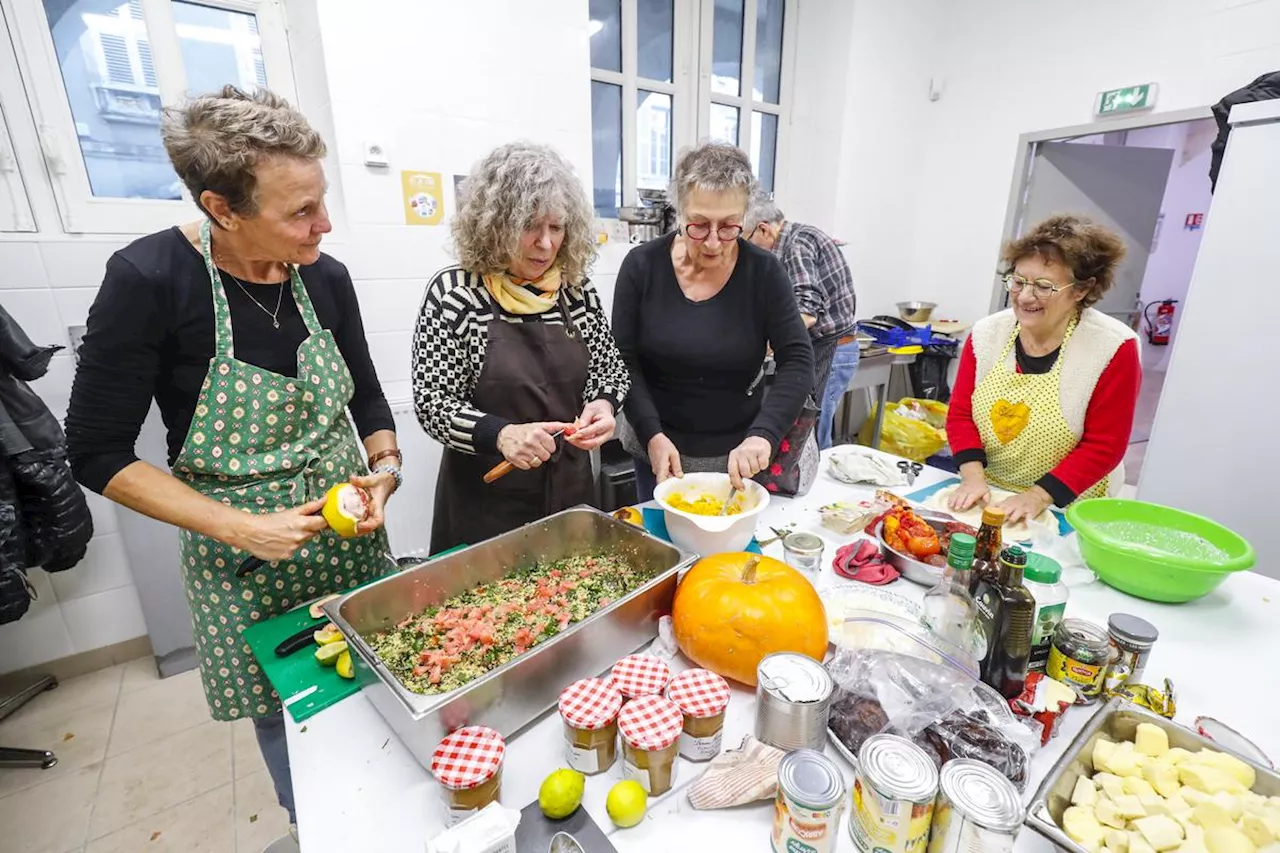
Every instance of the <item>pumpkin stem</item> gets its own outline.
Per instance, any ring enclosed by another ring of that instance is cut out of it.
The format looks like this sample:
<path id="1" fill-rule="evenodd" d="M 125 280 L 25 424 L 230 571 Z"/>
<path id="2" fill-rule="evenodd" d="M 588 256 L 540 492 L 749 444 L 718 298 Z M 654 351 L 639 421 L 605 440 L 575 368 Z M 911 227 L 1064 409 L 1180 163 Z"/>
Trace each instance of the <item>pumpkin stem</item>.
<path id="1" fill-rule="evenodd" d="M 744 569 L 742 576 L 742 581 L 746 584 L 754 584 L 756 573 L 760 560 L 758 556 L 753 555 L 749 559 Z"/>

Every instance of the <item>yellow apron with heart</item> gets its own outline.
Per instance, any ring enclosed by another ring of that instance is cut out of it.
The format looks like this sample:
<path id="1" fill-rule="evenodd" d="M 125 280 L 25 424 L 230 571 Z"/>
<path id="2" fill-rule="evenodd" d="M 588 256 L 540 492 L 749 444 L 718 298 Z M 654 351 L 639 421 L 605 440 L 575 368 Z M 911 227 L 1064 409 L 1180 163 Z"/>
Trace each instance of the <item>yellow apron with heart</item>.
<path id="1" fill-rule="evenodd" d="M 1078 322 L 1077 317 L 1069 323 L 1056 361 L 1049 373 L 1033 375 L 1016 372 L 1016 361 L 1010 358 L 1020 328 L 1016 325 L 1001 354 L 987 374 L 979 380 L 972 395 L 972 417 L 979 430 L 987 458 L 986 476 L 989 483 L 1006 491 L 1021 492 L 1027 490 L 1064 460 L 1079 444 L 1080 438 L 1070 427 L 1061 406 L 1060 377 L 1068 347 Z M 1106 496 L 1109 482 L 1109 475 L 1078 497 Z"/>

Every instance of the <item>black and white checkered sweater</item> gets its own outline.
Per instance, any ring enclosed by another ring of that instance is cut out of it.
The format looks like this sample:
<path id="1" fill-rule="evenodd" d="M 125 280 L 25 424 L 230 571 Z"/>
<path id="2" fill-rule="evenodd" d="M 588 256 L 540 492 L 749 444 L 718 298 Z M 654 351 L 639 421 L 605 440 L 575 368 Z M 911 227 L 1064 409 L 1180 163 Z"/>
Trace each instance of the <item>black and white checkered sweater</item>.
<path id="1" fill-rule="evenodd" d="M 416 415 L 428 434 L 448 447 L 468 454 L 495 452 L 497 433 L 511 421 L 476 409 L 470 402 L 485 360 L 489 323 L 494 317 L 494 307 L 481 277 L 455 266 L 440 271 L 428 284 L 419 313 L 413 341 L 412 385 Z M 607 399 L 618 412 L 630 386 L 629 374 L 615 343 L 595 288 L 588 283 L 580 287 L 567 287 L 565 294 L 570 316 L 589 350 L 589 372 L 583 402 Z M 516 316 L 500 310 L 500 320 L 515 323 L 529 322 L 564 323 L 563 315 L 557 308 L 540 315 Z"/>

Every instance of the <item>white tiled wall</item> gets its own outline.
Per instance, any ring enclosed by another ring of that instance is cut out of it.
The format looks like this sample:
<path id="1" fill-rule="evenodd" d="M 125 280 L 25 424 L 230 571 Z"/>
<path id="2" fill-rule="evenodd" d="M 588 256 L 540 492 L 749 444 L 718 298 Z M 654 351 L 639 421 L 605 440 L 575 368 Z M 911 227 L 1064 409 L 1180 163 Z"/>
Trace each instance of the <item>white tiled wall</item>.
<path id="1" fill-rule="evenodd" d="M 51 575 L 36 569 L 30 575 L 40 597 L 20 621 L 0 626 L 0 674 L 145 635 L 146 629 L 111 502 L 90 492 L 88 499 L 96 530 L 85 559 L 75 568 Z M 36 343 L 68 345 L 67 326 L 83 325 L 102 274 L 105 259 L 125 241 L 104 242 L 66 239 L 43 242 L 27 241 L 0 241 L 0 302 Z M 53 357 L 47 375 L 31 385 L 60 420 L 65 418 L 75 368 L 69 350 Z"/>

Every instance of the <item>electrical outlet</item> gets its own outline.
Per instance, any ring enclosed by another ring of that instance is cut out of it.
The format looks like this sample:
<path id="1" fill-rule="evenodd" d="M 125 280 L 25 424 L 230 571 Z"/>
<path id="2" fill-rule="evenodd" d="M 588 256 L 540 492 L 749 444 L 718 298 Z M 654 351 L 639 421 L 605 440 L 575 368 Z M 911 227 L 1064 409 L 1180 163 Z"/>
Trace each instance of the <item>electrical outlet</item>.
<path id="1" fill-rule="evenodd" d="M 78 365 L 79 353 L 80 349 L 86 330 L 86 326 L 80 325 L 68 326 L 68 335 L 74 360 Z"/>
<path id="2" fill-rule="evenodd" d="M 387 156 L 386 150 L 382 143 L 374 141 L 367 141 L 363 143 L 365 165 L 377 167 L 385 167 L 389 166 L 389 160 Z"/>

